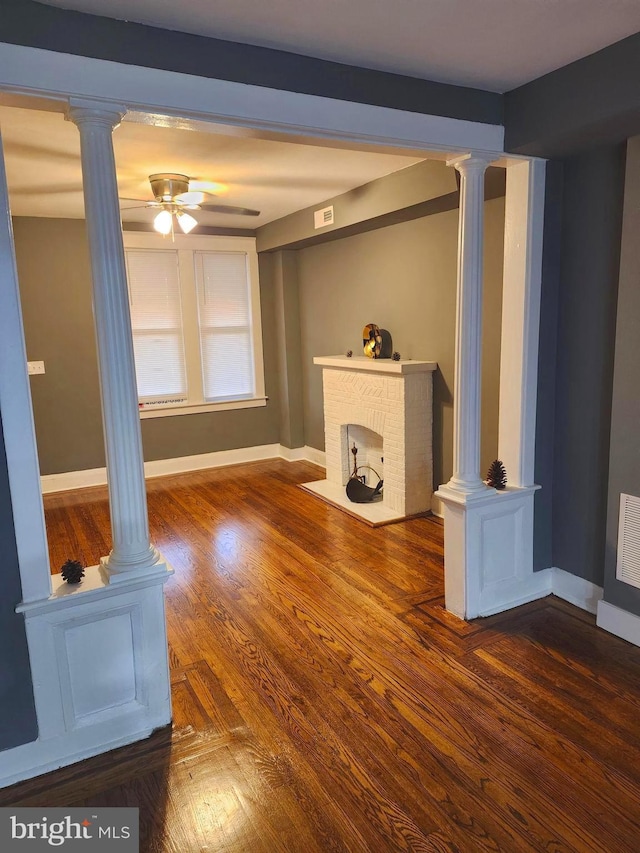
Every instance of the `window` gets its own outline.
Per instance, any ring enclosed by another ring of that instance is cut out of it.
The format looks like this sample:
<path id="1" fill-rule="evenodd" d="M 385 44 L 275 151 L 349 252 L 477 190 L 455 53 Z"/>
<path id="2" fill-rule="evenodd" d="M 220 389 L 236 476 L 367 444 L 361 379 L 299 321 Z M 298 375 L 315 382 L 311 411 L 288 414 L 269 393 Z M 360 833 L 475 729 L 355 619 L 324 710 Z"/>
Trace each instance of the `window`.
<path id="1" fill-rule="evenodd" d="M 142 418 L 233 408 L 265 405 L 257 257 L 254 238 L 226 238 L 176 235 L 174 243 L 155 234 L 125 233 L 124 238 L 138 394 Z"/>

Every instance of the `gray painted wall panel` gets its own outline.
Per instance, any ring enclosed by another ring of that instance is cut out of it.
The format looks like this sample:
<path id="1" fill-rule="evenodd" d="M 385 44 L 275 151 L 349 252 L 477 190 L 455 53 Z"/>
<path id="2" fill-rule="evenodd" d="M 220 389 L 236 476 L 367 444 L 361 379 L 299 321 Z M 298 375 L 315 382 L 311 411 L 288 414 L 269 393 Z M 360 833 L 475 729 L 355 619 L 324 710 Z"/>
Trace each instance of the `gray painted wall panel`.
<path id="1" fill-rule="evenodd" d="M 640 616 L 640 590 L 616 579 L 617 546 L 620 494 L 624 493 L 640 497 L 640 288 L 640 136 L 629 140 L 627 151 L 621 257 L 618 300 L 609 467 L 608 502 L 605 560 L 605 600 L 615 605 Z"/>
<path id="2" fill-rule="evenodd" d="M 36 740 L 38 734 L 27 644 L 23 617 L 15 613 L 15 608 L 22 598 L 12 510 L 7 471 L 4 438 L 0 421 L 0 563 L 2 574 L 2 593 L 0 597 L 0 751 Z"/>
<path id="3" fill-rule="evenodd" d="M 554 464 L 554 437 L 558 319 L 558 306 L 561 268 L 563 171 L 560 163 L 549 162 L 546 167 L 545 212 L 542 275 L 536 428 L 536 445 L 534 482 L 543 487 L 535 493 L 534 516 L 534 570 L 542 570 L 553 566 L 553 486 Z"/>
<path id="4" fill-rule="evenodd" d="M 572 155 L 578 151 L 623 141 L 630 135 L 640 132 L 640 32 L 516 89 L 505 95 L 505 150 L 543 157 L 559 157 Z"/>
<path id="5" fill-rule="evenodd" d="M 624 170 L 624 149 L 619 145 L 596 150 L 566 161 L 564 165 L 563 242 L 559 304 L 556 381 L 553 505 L 553 565 L 599 585 L 603 585 L 603 575 L 613 361 Z"/>

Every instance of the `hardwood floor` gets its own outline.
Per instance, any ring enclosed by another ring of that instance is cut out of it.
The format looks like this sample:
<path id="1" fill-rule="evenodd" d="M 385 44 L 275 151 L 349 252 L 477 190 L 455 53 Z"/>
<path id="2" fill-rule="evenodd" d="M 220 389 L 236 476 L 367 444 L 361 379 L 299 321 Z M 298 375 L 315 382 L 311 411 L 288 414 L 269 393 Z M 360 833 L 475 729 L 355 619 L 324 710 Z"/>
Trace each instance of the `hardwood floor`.
<path id="1" fill-rule="evenodd" d="M 176 569 L 166 588 L 175 724 L 142 742 L 0 791 L 0 805 L 140 805 L 143 851 L 240 853 L 428 851 L 432 853 L 474 853 L 478 851 L 593 851 L 629 853 L 640 849 L 640 650 L 595 628 L 593 617 L 552 597 L 469 625 L 443 610 L 442 527 L 438 519 L 418 519 L 373 530 L 295 487 L 322 473 L 309 464 L 274 461 L 152 480 L 148 484 L 152 539 Z M 72 556 L 90 564 L 109 551 L 109 521 L 104 488 L 46 497 L 52 567 Z"/>

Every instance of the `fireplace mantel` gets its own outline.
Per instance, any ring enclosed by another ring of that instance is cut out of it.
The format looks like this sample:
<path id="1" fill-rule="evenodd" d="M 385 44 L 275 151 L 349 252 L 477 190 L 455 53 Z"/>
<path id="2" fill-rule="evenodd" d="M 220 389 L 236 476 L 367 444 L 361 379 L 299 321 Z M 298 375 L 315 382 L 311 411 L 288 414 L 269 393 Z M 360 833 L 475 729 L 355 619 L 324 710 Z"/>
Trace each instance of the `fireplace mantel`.
<path id="1" fill-rule="evenodd" d="M 437 362 L 425 361 L 382 359 L 375 359 L 364 356 L 352 357 L 341 355 L 313 357 L 314 364 L 328 368 L 362 371 L 373 373 L 406 375 L 411 373 L 426 372 L 434 372 L 437 368 Z"/>
<path id="2" fill-rule="evenodd" d="M 401 520 L 430 511 L 433 492 L 432 453 L 432 372 L 437 369 L 437 362 L 427 361 L 380 359 L 336 355 L 315 357 L 314 363 L 323 368 L 323 388 L 325 433 L 326 479 L 302 485 L 310 492 L 374 526 Z M 359 505 L 350 502 L 345 493 L 345 486 L 349 479 L 354 462 L 349 448 L 353 442 L 363 452 L 357 463 L 384 478 L 383 500 Z"/>

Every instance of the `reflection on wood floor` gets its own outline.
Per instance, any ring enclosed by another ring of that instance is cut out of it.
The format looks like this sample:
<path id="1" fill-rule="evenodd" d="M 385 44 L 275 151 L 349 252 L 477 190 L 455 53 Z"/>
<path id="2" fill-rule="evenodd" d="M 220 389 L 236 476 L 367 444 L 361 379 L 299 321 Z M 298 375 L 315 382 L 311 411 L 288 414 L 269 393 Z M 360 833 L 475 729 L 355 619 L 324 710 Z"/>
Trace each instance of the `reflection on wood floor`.
<path id="1" fill-rule="evenodd" d="M 438 519 L 424 518 L 373 530 L 295 487 L 323 473 L 310 464 L 275 461 L 152 480 L 148 485 L 153 540 L 176 569 L 166 588 L 175 724 L 145 741 L 0 791 L 0 804 L 140 806 L 143 851 L 239 853 L 433 851 L 437 853 L 488 851 L 593 851 L 630 853 L 639 849 L 640 787 L 640 650 L 595 628 L 594 618 L 551 597 L 500 616 L 465 624 L 443 610 L 442 527 Z M 108 551 L 109 527 L 105 489 L 92 489 L 45 499 L 53 567 L 58 567 L 70 556 L 91 564 Z"/>

